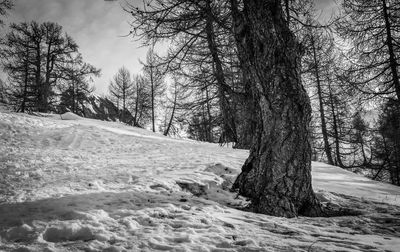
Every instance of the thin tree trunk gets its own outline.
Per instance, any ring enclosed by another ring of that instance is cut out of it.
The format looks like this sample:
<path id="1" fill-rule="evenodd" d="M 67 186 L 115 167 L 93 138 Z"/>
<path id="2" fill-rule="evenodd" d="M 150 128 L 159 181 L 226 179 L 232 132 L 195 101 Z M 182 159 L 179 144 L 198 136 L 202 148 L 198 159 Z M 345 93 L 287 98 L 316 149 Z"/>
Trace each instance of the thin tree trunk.
<path id="1" fill-rule="evenodd" d="M 250 154 L 233 186 L 240 194 L 250 198 L 253 211 L 278 216 L 293 217 L 298 215 L 317 216 L 322 215 L 322 209 L 312 189 L 311 180 L 311 150 L 309 125 L 311 118 L 311 110 L 310 101 L 305 90 L 300 81 L 300 47 L 293 34 L 289 29 L 282 10 L 281 1 L 277 0 L 244 0 L 242 13 L 239 9 L 237 0 L 231 0 L 232 13 L 234 25 L 234 32 L 244 77 L 250 84 L 250 91 L 256 100 L 258 116 L 256 131 L 256 142 L 250 150 Z"/>
<path id="2" fill-rule="evenodd" d="M 212 124 L 212 118 L 210 105 L 209 96 L 208 86 L 205 86 L 206 101 L 207 115 L 207 142 L 213 142 Z"/>
<path id="3" fill-rule="evenodd" d="M 333 161 L 331 149 L 328 138 L 327 127 L 326 128 L 325 113 L 323 103 L 320 75 L 318 62 L 316 52 L 315 46 L 315 42 L 312 35 L 311 38 L 311 42 L 313 53 L 313 57 L 315 68 L 315 73 L 317 85 L 317 90 L 319 103 L 319 107 L 321 122 L 321 127 L 323 138 L 325 154 L 327 155 L 328 164 L 334 165 Z"/>
<path id="4" fill-rule="evenodd" d="M 77 113 L 76 104 L 77 102 L 76 95 L 75 80 L 73 80 L 72 83 L 72 98 L 73 102 L 72 106 L 73 105 L 72 109 L 73 113 Z"/>
<path id="5" fill-rule="evenodd" d="M 211 6 L 209 0 L 207 0 L 206 3 L 207 18 L 206 21 L 206 30 L 208 47 L 210 51 L 213 61 L 213 69 L 214 75 L 217 81 L 218 87 L 218 92 L 220 107 L 221 112 L 223 121 L 223 131 L 222 135 L 225 137 L 225 141 L 237 142 L 238 138 L 237 139 L 236 127 L 234 117 L 229 100 L 226 96 L 225 91 L 227 85 L 224 74 L 222 63 L 220 59 L 218 54 L 218 50 L 215 38 L 213 23 L 213 19 Z"/>
<path id="6" fill-rule="evenodd" d="M 332 115 L 332 119 L 334 135 L 336 156 L 336 160 L 335 165 L 337 165 L 343 168 L 345 167 L 341 159 L 340 150 L 340 142 L 338 128 L 337 117 L 335 109 L 334 101 L 333 100 L 333 96 L 330 83 L 329 85 L 328 83 L 330 102 L 331 111 Z"/>
<path id="7" fill-rule="evenodd" d="M 26 108 L 27 96 L 27 91 L 29 83 L 29 48 L 27 48 L 26 51 L 26 58 L 24 64 L 25 69 L 24 76 L 24 83 L 23 100 L 21 106 L 21 112 L 24 113 Z"/>
<path id="8" fill-rule="evenodd" d="M 176 107 L 177 101 L 177 89 L 176 84 L 175 82 L 175 86 L 174 99 L 173 106 L 170 119 L 167 127 L 165 131 L 164 130 L 164 135 L 167 136 L 170 130 L 173 120 Z"/>
<path id="9" fill-rule="evenodd" d="M 139 82 L 137 78 L 136 81 L 136 94 L 135 107 L 134 126 L 138 126 L 139 124 L 138 118 L 138 114 L 139 98 L 140 100 L 139 95 L 139 86 L 138 82 Z"/>
<path id="10" fill-rule="evenodd" d="M 126 84 L 124 78 L 123 80 L 123 84 L 122 82 L 123 88 L 122 97 L 123 101 L 122 99 L 123 104 L 122 113 L 122 117 L 121 121 L 125 123 L 125 117 L 126 101 Z"/>
<path id="11" fill-rule="evenodd" d="M 151 63 L 150 66 L 150 74 L 151 90 L 151 99 L 152 115 L 152 131 L 155 132 L 155 120 L 154 103 L 154 89 L 153 72 L 153 63 Z"/>
<path id="12" fill-rule="evenodd" d="M 45 71 L 44 76 L 45 74 L 45 79 L 43 84 L 42 95 L 41 93 L 42 98 L 40 112 L 44 112 L 44 113 L 48 112 L 49 106 L 49 102 L 50 84 L 51 74 L 52 68 L 51 70 L 52 60 L 53 55 L 52 57 L 51 51 L 52 41 L 48 41 L 47 53 L 45 59 L 46 60 L 45 65 Z"/>
<path id="13" fill-rule="evenodd" d="M 37 96 L 37 102 L 36 100 L 37 105 L 36 106 L 39 111 L 41 110 L 43 101 L 43 92 L 44 92 L 43 88 L 43 84 L 41 80 L 41 51 L 40 44 L 36 44 L 36 49 L 35 47 L 36 52 L 35 67 L 35 81 Z"/>

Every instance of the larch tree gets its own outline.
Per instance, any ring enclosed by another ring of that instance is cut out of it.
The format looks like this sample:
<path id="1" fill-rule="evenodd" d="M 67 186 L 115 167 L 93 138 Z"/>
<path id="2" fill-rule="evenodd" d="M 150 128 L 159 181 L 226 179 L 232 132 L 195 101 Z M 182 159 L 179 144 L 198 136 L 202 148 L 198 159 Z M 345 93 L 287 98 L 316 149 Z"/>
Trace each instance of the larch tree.
<path id="1" fill-rule="evenodd" d="M 139 127 L 144 127 L 148 122 L 151 118 L 151 97 L 150 88 L 146 85 L 146 81 L 142 75 L 137 75 L 134 77 L 133 96 L 133 101 L 131 101 L 131 105 L 133 112 L 133 125 Z"/>
<path id="2" fill-rule="evenodd" d="M 347 55 L 352 64 L 347 71 L 347 81 L 364 93 L 372 97 L 379 96 L 383 97 L 394 96 L 400 99 L 400 72 L 399 68 L 400 46 L 400 2 L 396 0 L 355 0 L 351 1 L 344 1 L 342 5 L 343 13 L 343 17 L 336 27 L 339 34 L 349 43 L 350 47 Z"/>
<path id="3" fill-rule="evenodd" d="M 34 110 L 37 104 L 37 86 L 33 80 L 35 73 L 35 69 L 31 63 L 34 59 L 33 43 L 30 34 L 27 32 L 20 32 L 23 31 L 27 31 L 29 25 L 25 24 L 18 25 L 14 24 L 10 26 L 10 32 L 6 36 L 2 42 L 2 46 L 0 53 L 2 59 L 1 63 L 4 70 L 8 75 L 8 79 L 12 84 L 9 91 L 10 97 L 10 103 L 15 107 L 16 111 L 23 112 L 27 110 Z"/>
<path id="4" fill-rule="evenodd" d="M 304 40 L 307 41 L 305 56 L 302 61 L 304 70 L 303 77 L 307 77 L 308 86 L 315 90 L 317 102 L 320 130 L 322 136 L 323 148 L 328 164 L 334 165 L 332 154 L 332 150 L 329 138 L 327 122 L 327 109 L 326 98 L 327 96 L 325 91 L 328 81 L 331 81 L 332 77 L 331 67 L 332 69 L 332 52 L 334 49 L 333 38 L 323 30 L 312 29 L 310 26 Z"/>
<path id="5" fill-rule="evenodd" d="M 2 47 L 0 52 L 2 56 L 2 65 L 13 81 L 11 82 L 15 88 L 22 90 L 19 94 L 24 94 L 16 99 L 23 100 L 28 96 L 34 96 L 34 104 L 31 109 L 41 112 L 47 112 L 55 109 L 56 102 L 58 80 L 63 78 L 65 74 L 64 67 L 68 64 L 72 64 L 78 53 L 78 47 L 74 40 L 67 34 L 63 33 L 61 26 L 55 23 L 47 22 L 40 24 L 34 21 L 29 23 L 25 22 L 17 24 L 11 24 L 10 29 L 2 43 Z M 21 101 L 21 105 L 26 102 Z"/>
<path id="6" fill-rule="evenodd" d="M 62 87 L 62 91 L 60 101 L 60 106 L 62 111 L 69 110 L 76 114 L 80 115 L 85 116 L 84 111 L 84 102 L 87 101 L 88 95 L 94 91 L 94 87 L 90 86 L 90 82 L 92 81 L 94 76 L 100 76 L 100 70 L 89 64 L 82 61 L 81 55 L 78 55 L 74 62 L 65 66 L 63 72 L 65 73 L 62 79 L 65 83 Z"/>
<path id="7" fill-rule="evenodd" d="M 159 64 L 158 57 L 154 51 L 154 46 L 151 46 L 147 53 L 146 58 L 146 62 L 143 63 L 143 69 L 144 77 L 146 81 L 150 88 L 151 102 L 151 113 L 152 131 L 155 132 L 156 110 L 157 103 L 158 99 L 165 91 L 164 76 L 164 72 L 161 65 Z"/>
<path id="8" fill-rule="evenodd" d="M 125 114 L 127 110 L 127 106 L 129 102 L 133 95 L 134 90 L 133 89 L 134 85 L 131 78 L 131 74 L 127 68 L 123 67 L 122 66 L 114 76 L 113 81 L 111 81 L 109 86 L 109 90 L 112 96 L 116 99 L 118 108 L 119 110 L 119 102 L 121 102 L 122 110 L 120 117 L 120 121 L 125 122 Z"/>
<path id="9" fill-rule="evenodd" d="M 0 26 L 4 24 L 3 19 L 2 21 L 1 16 L 3 16 L 7 15 L 7 13 L 13 6 L 13 2 L 10 0 L 0 0 Z"/>
<path id="10" fill-rule="evenodd" d="M 300 80 L 300 70 L 301 48 L 293 33 L 289 28 L 288 23 L 285 19 L 280 0 L 244 0 L 241 6 L 237 0 L 230 0 L 236 41 L 244 79 L 248 82 L 251 93 L 256 102 L 258 117 L 254 144 L 240 174 L 233 185 L 233 189 L 237 189 L 240 194 L 250 198 L 252 207 L 255 212 L 263 213 L 277 216 L 292 217 L 300 215 L 313 216 L 322 216 L 322 209 L 313 191 L 311 183 L 311 152 L 309 123 L 311 118 L 311 111 L 310 100 Z"/>
<path id="11" fill-rule="evenodd" d="M 222 57 L 220 43 L 213 43 L 221 40 L 222 33 L 215 33 L 222 27 L 227 26 L 228 36 L 232 36 L 237 45 L 236 56 L 239 60 L 239 70 L 232 76 L 244 75 L 240 83 L 248 93 L 245 100 L 254 105 L 250 111 L 256 124 L 253 132 L 253 145 L 250 155 L 234 185 L 234 189 L 238 189 L 240 194 L 249 197 L 252 201 L 253 211 L 280 216 L 292 217 L 299 215 L 317 216 L 322 214 L 322 209 L 314 194 L 311 184 L 311 148 L 309 136 L 309 124 L 311 117 L 310 101 L 300 81 L 300 70 L 301 48 L 289 26 L 282 9 L 282 1 L 274 0 L 215 1 L 172 0 L 166 1 L 145 1 L 143 9 L 132 5 L 127 9 L 134 19 L 132 23 L 133 28 L 132 33 L 148 43 L 154 40 L 170 39 L 177 45 L 171 54 L 173 59 L 177 59 L 174 70 L 181 68 L 183 59 L 192 53 L 193 45 L 203 41 L 208 46 L 208 51 L 202 51 L 212 58 L 211 70 L 217 83 L 215 89 L 222 88 L 230 92 L 228 82 L 223 80 L 227 75 L 218 65 L 218 58 L 223 65 L 227 58 Z M 193 115 L 200 127 L 203 120 L 199 120 L 207 109 Z M 207 71 L 195 76 L 199 79 L 209 74 L 208 68 L 202 68 Z M 205 65 L 209 58 L 205 56 L 203 61 L 196 61 L 199 66 Z M 198 94 L 209 89 L 197 89 Z"/>
<path id="12" fill-rule="evenodd" d="M 226 64 L 221 53 L 221 42 L 227 39 L 220 39 L 227 36 L 232 37 L 230 30 L 229 10 L 226 6 L 227 2 L 211 0 L 201 1 L 188 0 L 180 1 L 175 0 L 161 1 L 162 0 L 152 1 L 147 0 L 143 2 L 143 7 L 129 6 L 125 9 L 133 16 L 132 27 L 132 33 L 142 39 L 146 45 L 154 42 L 152 41 L 170 40 L 172 45 L 164 62 L 167 68 L 174 70 L 182 69 L 187 67 L 188 59 L 193 55 L 196 50 L 199 54 L 195 57 L 199 68 L 207 64 L 213 78 L 212 84 L 217 91 L 217 99 L 220 111 L 220 115 L 221 141 L 225 141 L 236 142 L 238 139 L 236 129 L 235 115 L 232 104 L 232 92 L 225 74 Z M 226 43 L 224 47 L 231 48 L 231 43 Z M 199 85 L 200 90 L 205 85 Z M 199 58 L 205 59 L 201 63 Z"/>

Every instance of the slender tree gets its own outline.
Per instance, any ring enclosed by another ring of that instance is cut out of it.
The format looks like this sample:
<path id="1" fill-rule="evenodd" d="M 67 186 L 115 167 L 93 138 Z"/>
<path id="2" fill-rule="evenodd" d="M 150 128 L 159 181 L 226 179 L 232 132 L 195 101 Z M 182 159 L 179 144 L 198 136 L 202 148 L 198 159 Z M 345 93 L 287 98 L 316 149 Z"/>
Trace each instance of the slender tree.
<path id="1" fill-rule="evenodd" d="M 144 77 L 140 75 L 136 75 L 134 79 L 134 90 L 133 99 L 131 107 L 132 107 L 134 120 L 133 125 L 139 127 L 144 127 L 148 122 L 151 118 L 151 96 L 149 87 L 146 84 Z"/>
<path id="2" fill-rule="evenodd" d="M 127 68 L 123 67 L 122 66 L 114 76 L 113 81 L 111 81 L 109 88 L 109 90 L 112 96 L 117 100 L 117 105 L 119 110 L 119 103 L 121 100 L 122 106 L 122 111 L 120 116 L 120 120 L 125 123 L 125 115 L 129 101 L 132 97 L 134 92 L 133 87 L 134 85 L 131 79 L 131 74 Z"/>
<path id="3" fill-rule="evenodd" d="M 155 114 L 157 103 L 157 99 L 165 92 L 164 77 L 163 70 L 157 60 L 157 56 L 154 52 L 154 45 L 149 50 L 146 57 L 146 62 L 142 64 L 144 65 L 143 71 L 145 79 L 148 84 L 150 88 L 151 100 L 151 113 L 152 131 L 155 132 L 155 128 L 156 114 Z"/>
<path id="4" fill-rule="evenodd" d="M 35 60 L 32 40 L 30 34 L 26 32 L 17 32 L 20 31 L 26 31 L 28 28 L 27 24 L 22 24 L 19 26 L 14 24 L 10 26 L 11 31 L 6 35 L 5 39 L 2 43 L 2 47 L 0 51 L 2 56 L 2 64 L 3 68 L 8 75 L 9 81 L 14 84 L 11 86 L 12 90 L 8 90 L 12 98 L 11 102 L 15 107 L 17 111 L 23 112 L 34 109 L 37 103 L 37 85 L 32 81 L 35 74 L 35 69 L 31 63 Z"/>
<path id="5" fill-rule="evenodd" d="M 94 91 L 94 87 L 92 87 L 88 84 L 92 81 L 92 77 L 100 75 L 100 70 L 89 64 L 82 61 L 82 57 L 80 56 L 71 64 L 65 66 L 63 72 L 65 73 L 63 79 L 66 83 L 62 85 L 62 89 L 60 105 L 62 110 L 69 110 L 75 113 L 80 115 L 85 116 L 84 111 L 84 102 L 87 101 L 89 94 Z"/>
<path id="6" fill-rule="evenodd" d="M 6 15 L 8 10 L 10 10 L 13 6 L 13 2 L 10 0 L 0 0 L 0 26 L 4 24 L 2 18 L 1 20 L 1 16 L 5 16 Z"/>
<path id="7" fill-rule="evenodd" d="M 59 81 L 65 78 L 66 71 L 64 71 L 66 65 L 71 65 L 79 54 L 77 45 L 69 35 L 62 32 L 62 27 L 55 23 L 48 22 L 40 24 L 36 22 L 25 22 L 18 24 L 12 24 L 3 42 L 0 52 L 2 56 L 2 65 L 10 77 L 15 90 L 19 90 L 16 94 L 16 98 L 21 105 L 17 108 L 21 110 L 25 110 L 28 100 L 34 104 L 30 106 L 31 110 L 36 110 L 42 112 L 46 112 L 54 108 L 58 101 L 57 97 L 57 86 L 60 85 Z"/>
<path id="8" fill-rule="evenodd" d="M 322 136 L 324 152 L 328 163 L 329 164 L 333 165 L 334 163 L 332 156 L 332 151 L 328 133 L 326 105 L 326 96 L 325 87 L 329 81 L 333 78 L 331 68 L 334 67 L 332 63 L 333 60 L 332 53 L 334 46 L 332 38 L 322 30 L 312 29 L 311 26 L 308 30 L 305 41 L 306 49 L 305 56 L 303 59 L 303 67 L 305 71 L 302 76 L 307 79 L 306 82 L 309 82 L 309 87 L 316 89 L 316 93 L 320 123 L 319 123 Z"/>

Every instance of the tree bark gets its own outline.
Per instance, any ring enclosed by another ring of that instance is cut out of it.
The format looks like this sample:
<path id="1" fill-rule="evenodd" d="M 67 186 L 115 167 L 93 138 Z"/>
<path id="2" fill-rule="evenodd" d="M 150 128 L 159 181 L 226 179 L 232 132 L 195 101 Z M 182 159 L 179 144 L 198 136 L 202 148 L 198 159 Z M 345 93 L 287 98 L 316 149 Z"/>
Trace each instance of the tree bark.
<path id="1" fill-rule="evenodd" d="M 231 0 L 231 4 L 235 38 L 244 78 L 251 83 L 250 90 L 256 102 L 258 116 L 255 143 L 251 149 L 250 154 L 233 186 L 242 195 L 250 198 L 252 210 L 256 212 L 278 216 L 293 217 L 300 215 L 313 216 L 322 216 L 322 209 L 312 189 L 311 180 L 311 150 L 309 125 L 311 117 L 311 108 L 309 99 L 305 90 L 300 81 L 300 47 L 293 34 L 289 29 L 282 10 L 281 1 L 277 0 L 243 0 L 243 11 L 239 10 L 238 0 Z"/>

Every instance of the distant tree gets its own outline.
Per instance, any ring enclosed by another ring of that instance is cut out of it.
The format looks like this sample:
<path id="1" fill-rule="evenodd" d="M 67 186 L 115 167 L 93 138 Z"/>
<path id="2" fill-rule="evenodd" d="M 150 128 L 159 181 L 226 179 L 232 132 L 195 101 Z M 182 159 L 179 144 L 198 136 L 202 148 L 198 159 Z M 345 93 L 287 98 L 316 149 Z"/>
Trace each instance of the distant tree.
<path id="1" fill-rule="evenodd" d="M 171 85 L 169 89 L 171 97 L 166 96 L 166 100 L 162 102 L 166 105 L 164 105 L 164 121 L 161 126 L 161 130 L 165 136 L 170 135 L 180 135 L 183 127 L 183 123 L 184 119 L 181 117 L 185 117 L 184 113 L 185 109 L 184 108 L 185 100 L 190 99 L 190 92 L 183 88 L 184 84 L 183 83 L 185 79 L 179 79 L 177 74 L 172 76 L 172 81 Z"/>
<path id="2" fill-rule="evenodd" d="M 59 81 L 66 78 L 65 66 L 75 64 L 75 60 L 79 54 L 77 45 L 71 37 L 67 34 L 63 33 L 61 26 L 55 23 L 47 22 L 40 24 L 36 22 L 12 24 L 9 31 L 6 35 L 5 41 L 3 41 L 0 52 L 2 56 L 2 65 L 10 77 L 11 83 L 15 90 L 16 99 L 21 103 L 20 110 L 25 110 L 28 101 L 30 110 L 45 112 L 55 108 L 58 101 L 57 94 L 57 86 L 61 85 Z"/>
<path id="3" fill-rule="evenodd" d="M 175 79 L 173 85 L 174 85 L 173 92 L 173 97 L 171 111 L 170 116 L 168 122 L 165 126 L 165 129 L 163 133 L 165 136 L 169 135 L 171 128 L 172 127 L 178 104 L 178 87 L 177 79 Z"/>
<path id="4" fill-rule="evenodd" d="M 134 79 L 134 86 L 133 91 L 134 89 L 132 104 L 131 106 L 133 111 L 134 122 L 132 123 L 134 126 L 143 127 L 147 124 L 147 122 L 151 120 L 151 113 L 152 109 L 151 102 L 151 94 L 150 89 L 146 83 L 144 77 L 140 75 L 136 75 Z"/>
<path id="5" fill-rule="evenodd" d="M 9 87 L 12 90 L 8 90 L 11 95 L 11 103 L 15 106 L 17 111 L 24 112 L 27 110 L 36 110 L 38 102 L 38 86 L 35 80 L 38 70 L 40 71 L 40 65 L 38 69 L 34 64 L 38 59 L 35 55 L 35 45 L 32 38 L 33 36 L 30 32 L 30 27 L 26 22 L 18 25 L 13 23 L 10 27 L 10 32 L 6 35 L 5 39 L 2 43 L 2 47 L 0 51 L 1 55 L 3 68 L 8 75 L 9 80 L 11 84 Z"/>
<path id="6" fill-rule="evenodd" d="M 396 185 L 400 185 L 400 110 L 399 101 L 395 100 L 389 100 L 384 106 L 383 113 L 379 119 L 379 126 L 378 130 L 380 135 L 375 144 L 375 149 L 377 157 L 380 162 L 380 166 L 378 168 L 374 178 L 379 178 L 380 176 L 384 180 L 388 181 Z"/>
<path id="7" fill-rule="evenodd" d="M 5 82 L 1 79 L 0 80 L 0 102 L 4 102 L 4 103 L 8 102 L 8 87 L 7 87 Z"/>
<path id="8" fill-rule="evenodd" d="M 332 150 L 329 138 L 327 122 L 327 101 L 326 89 L 327 83 L 333 79 L 332 68 L 334 68 L 332 61 L 332 52 L 334 49 L 333 41 L 331 37 L 322 30 L 313 29 L 310 27 L 305 37 L 305 57 L 302 59 L 304 71 L 303 75 L 308 83 L 310 88 L 316 89 L 316 93 L 320 123 L 319 123 L 321 131 L 324 151 L 328 164 L 334 165 L 334 162 L 332 156 Z"/>
<path id="9" fill-rule="evenodd" d="M 63 80 L 67 83 L 60 88 L 65 89 L 61 94 L 60 105 L 63 111 L 67 109 L 75 113 L 84 116 L 84 103 L 87 99 L 90 93 L 94 92 L 94 88 L 89 85 L 89 83 L 92 79 L 93 76 L 100 76 L 100 70 L 89 64 L 83 62 L 80 56 L 74 61 L 74 63 L 66 66 L 63 70 L 65 74 Z M 66 90 L 64 86 L 67 86 Z"/>
<path id="10" fill-rule="evenodd" d="M 117 100 L 117 105 L 119 109 L 119 103 L 121 100 L 122 110 L 120 118 L 121 122 L 126 122 L 125 119 L 125 114 L 127 111 L 127 106 L 129 102 L 129 100 L 133 98 L 132 97 L 134 91 L 133 89 L 134 85 L 131 78 L 131 74 L 127 68 L 123 67 L 122 66 L 114 76 L 113 81 L 110 82 L 109 90 L 112 96 Z"/>
<path id="11" fill-rule="evenodd" d="M 6 15 L 8 10 L 9 10 L 13 7 L 13 3 L 12 0 L 0 0 L 0 26 L 4 24 L 2 18 L 1 20 L 1 16 L 2 16 Z"/>
<path id="12" fill-rule="evenodd" d="M 372 157 L 369 146 L 370 138 L 370 131 L 368 125 L 364 119 L 362 115 L 362 111 L 358 110 L 353 116 L 351 123 L 350 140 L 351 145 L 353 145 L 354 153 L 354 157 L 355 161 L 353 166 L 362 166 L 367 167 L 371 165 Z M 357 157 L 360 153 L 361 157 Z"/>
<path id="13" fill-rule="evenodd" d="M 157 59 L 157 55 L 154 52 L 154 47 L 152 46 L 147 53 L 146 60 L 143 64 L 143 72 L 146 83 L 150 87 L 151 103 L 151 113 L 152 131 L 155 132 L 155 123 L 156 117 L 155 112 L 157 103 L 157 99 L 165 92 L 164 76 L 164 72 L 162 68 Z"/>

